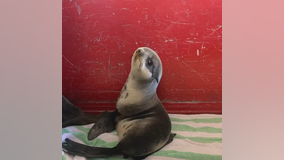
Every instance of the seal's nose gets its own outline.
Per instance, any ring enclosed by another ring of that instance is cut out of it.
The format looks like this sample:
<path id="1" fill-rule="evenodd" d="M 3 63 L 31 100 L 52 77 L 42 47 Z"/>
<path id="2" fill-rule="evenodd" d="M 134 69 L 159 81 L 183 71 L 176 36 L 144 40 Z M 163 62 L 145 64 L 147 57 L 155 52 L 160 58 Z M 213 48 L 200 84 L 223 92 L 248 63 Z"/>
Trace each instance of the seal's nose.
<path id="1" fill-rule="evenodd" d="M 144 49 L 140 48 L 136 50 L 136 54 L 139 56 L 143 56 L 144 54 L 143 50 Z"/>

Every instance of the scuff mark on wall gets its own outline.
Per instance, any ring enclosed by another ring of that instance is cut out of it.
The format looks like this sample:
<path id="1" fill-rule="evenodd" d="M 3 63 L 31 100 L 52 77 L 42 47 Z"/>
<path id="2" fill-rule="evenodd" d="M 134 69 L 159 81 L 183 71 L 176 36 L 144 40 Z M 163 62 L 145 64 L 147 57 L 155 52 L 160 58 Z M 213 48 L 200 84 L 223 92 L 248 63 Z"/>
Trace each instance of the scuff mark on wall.
<path id="1" fill-rule="evenodd" d="M 172 42 L 174 40 L 172 39 L 167 39 L 169 40 L 165 40 L 165 42 L 169 42 L 168 41 Z"/>
<path id="2" fill-rule="evenodd" d="M 79 6 L 75 0 L 75 5 L 77 9 L 79 16 L 81 13 L 81 9 L 80 4 Z M 73 0 L 69 0 L 71 1 Z"/>
<path id="3" fill-rule="evenodd" d="M 72 63 L 63 55 L 62 55 L 65 60 L 74 67 L 77 68 L 79 67 L 76 66 Z"/>

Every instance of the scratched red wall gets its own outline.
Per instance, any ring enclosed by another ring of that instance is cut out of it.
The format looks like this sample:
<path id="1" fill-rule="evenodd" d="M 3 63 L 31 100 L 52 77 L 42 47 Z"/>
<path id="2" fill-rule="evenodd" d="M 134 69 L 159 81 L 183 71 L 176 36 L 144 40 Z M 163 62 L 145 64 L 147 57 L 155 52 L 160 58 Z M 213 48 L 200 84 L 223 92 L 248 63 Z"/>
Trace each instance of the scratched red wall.
<path id="1" fill-rule="evenodd" d="M 169 113 L 222 113 L 222 0 L 216 0 L 114 0 L 63 0 L 62 16 L 63 32 L 62 37 L 63 43 L 62 72 L 63 94 L 72 102 L 87 112 L 99 112 L 103 110 L 113 110 L 120 91 L 124 84 L 129 73 L 132 53 L 139 47 L 143 46 L 147 46 L 155 50 L 159 55 L 163 64 L 163 76 L 158 89 L 158 95 Z"/>

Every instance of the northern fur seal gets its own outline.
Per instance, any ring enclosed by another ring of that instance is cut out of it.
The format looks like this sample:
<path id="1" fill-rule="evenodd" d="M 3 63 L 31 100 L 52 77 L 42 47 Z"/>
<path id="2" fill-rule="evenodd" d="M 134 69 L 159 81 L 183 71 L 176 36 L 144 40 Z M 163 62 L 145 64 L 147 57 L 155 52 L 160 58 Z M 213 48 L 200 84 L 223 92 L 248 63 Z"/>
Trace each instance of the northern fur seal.
<path id="1" fill-rule="evenodd" d="M 171 121 L 166 111 L 156 93 L 156 89 L 162 76 L 162 64 L 160 59 L 156 52 L 149 48 L 145 47 L 141 47 L 136 50 L 132 56 L 131 71 L 125 84 L 121 91 L 120 95 L 116 104 L 116 110 L 113 112 L 105 112 L 101 119 L 92 127 L 88 135 L 89 140 L 96 138 L 99 135 L 106 132 L 110 132 L 116 128 L 120 140 L 116 147 L 110 148 L 93 147 L 80 144 L 73 141 L 67 138 L 63 143 L 62 147 L 66 153 L 87 157 L 102 157 L 114 155 L 124 155 L 125 158 L 130 157 L 134 159 L 143 159 L 162 148 L 166 145 L 172 142 L 175 135 L 171 133 Z"/>

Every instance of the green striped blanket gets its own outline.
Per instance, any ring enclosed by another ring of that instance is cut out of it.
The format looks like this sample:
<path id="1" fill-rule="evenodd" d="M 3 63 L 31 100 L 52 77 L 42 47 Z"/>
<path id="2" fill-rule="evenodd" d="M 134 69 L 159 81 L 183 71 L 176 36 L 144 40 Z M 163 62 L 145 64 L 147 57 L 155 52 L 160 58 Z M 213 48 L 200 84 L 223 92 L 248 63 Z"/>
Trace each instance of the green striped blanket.
<path id="1" fill-rule="evenodd" d="M 172 142 L 159 151 L 146 158 L 146 160 L 155 160 L 159 159 L 172 160 L 180 160 L 184 159 L 197 160 L 222 160 L 222 115 L 205 114 L 195 115 L 169 114 L 172 122 L 172 132 L 177 134 Z M 93 124 L 89 125 L 79 126 L 75 126 L 67 127 L 62 129 L 62 142 L 65 138 L 69 138 L 77 142 L 82 143 L 93 146 L 104 147 L 114 147 L 118 142 L 118 134 L 114 131 L 110 133 L 106 133 L 101 135 L 97 138 L 89 142 L 86 135 Z M 86 160 L 85 158 L 84 157 L 68 155 L 62 151 L 62 160 Z M 101 160 L 125 160 L 121 155 L 116 157 L 102 158 L 88 158 L 87 160 L 94 160 L 92 159 Z"/>

